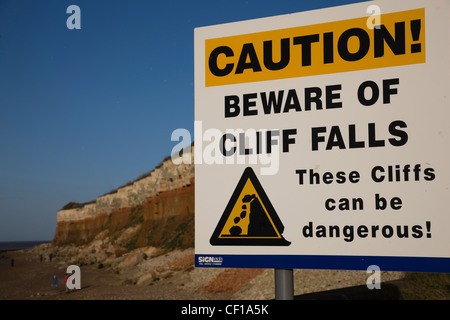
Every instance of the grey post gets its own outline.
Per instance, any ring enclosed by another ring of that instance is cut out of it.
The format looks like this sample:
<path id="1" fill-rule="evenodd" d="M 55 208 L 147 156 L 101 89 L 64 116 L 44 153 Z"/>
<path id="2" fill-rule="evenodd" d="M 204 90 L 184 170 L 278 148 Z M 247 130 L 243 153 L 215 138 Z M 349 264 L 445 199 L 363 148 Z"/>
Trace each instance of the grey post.
<path id="1" fill-rule="evenodd" d="M 293 274 L 293 269 L 275 269 L 275 300 L 294 300 Z"/>

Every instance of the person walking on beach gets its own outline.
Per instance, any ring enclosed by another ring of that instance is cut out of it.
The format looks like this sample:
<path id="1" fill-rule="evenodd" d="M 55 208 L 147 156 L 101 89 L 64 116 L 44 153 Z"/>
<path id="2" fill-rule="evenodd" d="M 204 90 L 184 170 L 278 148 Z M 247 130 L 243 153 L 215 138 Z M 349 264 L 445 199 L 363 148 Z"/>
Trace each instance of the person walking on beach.
<path id="1" fill-rule="evenodd" d="M 56 276 L 57 275 L 54 275 L 52 280 L 51 285 L 53 289 L 57 289 L 56 288 L 58 284 L 58 280 Z"/>
<path id="2" fill-rule="evenodd" d="M 67 283 L 69 276 L 66 272 L 65 279 L 65 292 L 68 293 L 69 291 L 67 284 Z"/>
<path id="3" fill-rule="evenodd" d="M 10 261 L 11 267 L 14 267 L 14 260 L 12 257 Z"/>
<path id="4" fill-rule="evenodd" d="M 51 254 L 50 252 L 49 257 L 50 263 L 52 260 L 52 252 Z"/>

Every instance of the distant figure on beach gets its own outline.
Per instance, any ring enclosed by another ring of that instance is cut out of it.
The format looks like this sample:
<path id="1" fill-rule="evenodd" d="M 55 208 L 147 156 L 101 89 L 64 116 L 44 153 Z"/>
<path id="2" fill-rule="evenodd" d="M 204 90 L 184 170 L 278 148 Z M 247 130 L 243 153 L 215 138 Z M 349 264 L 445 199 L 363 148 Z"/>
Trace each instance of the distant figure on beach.
<path id="1" fill-rule="evenodd" d="M 11 267 L 14 267 L 14 260 L 12 257 L 10 261 Z"/>
<path id="2" fill-rule="evenodd" d="M 52 252 L 51 254 L 50 252 L 49 257 L 50 263 L 52 260 Z"/>
<path id="3" fill-rule="evenodd" d="M 43 257 L 41 253 L 40 255 L 40 262 L 44 261 L 43 260 Z"/>
<path id="4" fill-rule="evenodd" d="M 68 289 L 67 283 L 69 276 L 66 272 L 65 279 L 65 292 L 68 293 L 69 291 L 69 287 Z"/>
<path id="5" fill-rule="evenodd" d="M 51 285 L 53 289 L 57 289 L 56 288 L 58 284 L 58 280 L 56 276 L 57 275 L 54 275 L 52 280 Z"/>

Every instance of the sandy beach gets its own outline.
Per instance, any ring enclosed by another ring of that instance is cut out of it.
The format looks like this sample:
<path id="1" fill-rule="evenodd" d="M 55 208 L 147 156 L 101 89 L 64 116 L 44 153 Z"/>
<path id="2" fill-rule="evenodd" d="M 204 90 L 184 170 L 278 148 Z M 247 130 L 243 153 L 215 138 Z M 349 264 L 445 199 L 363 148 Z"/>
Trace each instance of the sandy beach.
<path id="1" fill-rule="evenodd" d="M 48 255 L 43 255 L 44 261 L 40 261 L 38 252 L 31 250 L 19 250 L 15 251 L 4 252 L 0 261 L 0 299 L 18 300 L 29 299 L 37 300 L 41 299 L 50 300 L 198 300 L 260 299 L 265 300 L 274 298 L 273 270 L 251 269 L 193 268 L 193 250 L 186 250 L 163 255 L 122 270 L 111 268 L 100 268 L 97 264 L 85 265 L 81 266 L 81 290 L 65 293 L 64 278 L 68 263 L 56 255 L 50 262 Z M 310 270 L 306 273 L 309 281 L 303 281 L 303 289 L 295 293 L 313 292 L 349 286 L 364 284 L 365 278 L 364 272 Z M 54 275 L 58 278 L 58 287 L 52 288 L 51 282 Z M 297 280 L 301 281 L 306 275 L 297 274 Z M 14 266 L 10 266 L 10 258 L 14 258 Z M 139 279 L 134 275 L 141 269 Z M 394 274 L 398 279 L 401 274 Z M 134 256 L 130 254 L 128 260 Z"/>
<path id="2" fill-rule="evenodd" d="M 49 261 L 49 248 L 0 252 L 0 300 L 255 300 L 266 301 L 274 299 L 274 269 L 246 269 L 194 268 L 194 248 L 163 253 L 159 253 L 155 248 L 140 248 L 126 254 L 109 264 L 104 260 L 105 266 L 95 263 L 81 265 L 81 289 L 69 293 L 65 293 L 64 278 L 67 268 L 73 261 L 61 255 L 62 249 Z M 315 300 L 319 299 L 340 300 L 388 300 L 431 299 L 450 300 L 450 276 L 446 274 L 410 274 L 407 279 L 404 272 L 381 272 L 381 290 L 369 290 L 366 285 L 368 276 L 366 271 L 335 270 L 294 270 L 294 292 L 296 300 Z M 54 275 L 59 279 L 56 289 L 51 284 Z M 85 256 L 79 253 L 91 250 L 86 248 L 76 253 L 75 257 Z M 143 252 L 149 253 L 149 257 L 142 258 Z M 14 258 L 14 266 L 10 265 L 10 258 Z M 43 262 L 40 261 L 40 254 L 43 254 Z"/>
<path id="3" fill-rule="evenodd" d="M 126 283 L 126 279 L 112 270 L 104 268 L 100 270 L 97 265 L 87 265 L 81 267 L 81 290 L 65 293 L 64 279 L 66 271 L 65 262 L 55 256 L 50 262 L 47 255 L 41 263 L 38 255 L 26 250 L 14 251 L 4 252 L 0 262 L 0 300 L 15 300 L 32 299 L 37 300 L 41 299 L 50 300 L 171 300 L 178 299 L 182 300 L 189 299 L 229 299 L 230 294 L 210 294 L 202 291 L 194 292 L 189 289 L 183 289 L 184 285 L 173 279 L 173 281 L 157 281 L 152 285 L 145 286 Z M 56 288 L 52 287 L 51 283 L 54 275 L 58 277 L 58 284 Z M 10 261 L 11 256 L 14 260 L 14 266 L 11 268 Z"/>

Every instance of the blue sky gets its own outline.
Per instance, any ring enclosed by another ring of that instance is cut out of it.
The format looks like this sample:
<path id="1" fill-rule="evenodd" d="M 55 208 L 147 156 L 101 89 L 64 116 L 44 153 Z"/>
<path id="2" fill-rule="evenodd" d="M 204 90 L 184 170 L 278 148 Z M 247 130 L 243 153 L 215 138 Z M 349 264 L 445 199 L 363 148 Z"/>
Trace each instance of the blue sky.
<path id="1" fill-rule="evenodd" d="M 172 131 L 178 128 L 186 128 L 193 134 L 194 114 L 194 28 L 198 27 L 271 16 L 353 3 L 362 1 L 326 0 L 307 1 L 239 0 L 215 1 L 165 1 L 140 0 L 124 1 L 0 0 L 0 241 L 37 240 L 52 240 L 56 229 L 56 212 L 68 202 L 87 202 L 151 170 L 169 154 L 176 143 L 170 140 Z M 65 11 L 72 3 L 81 9 L 81 30 L 69 30 L 65 24 L 69 16 Z"/>

